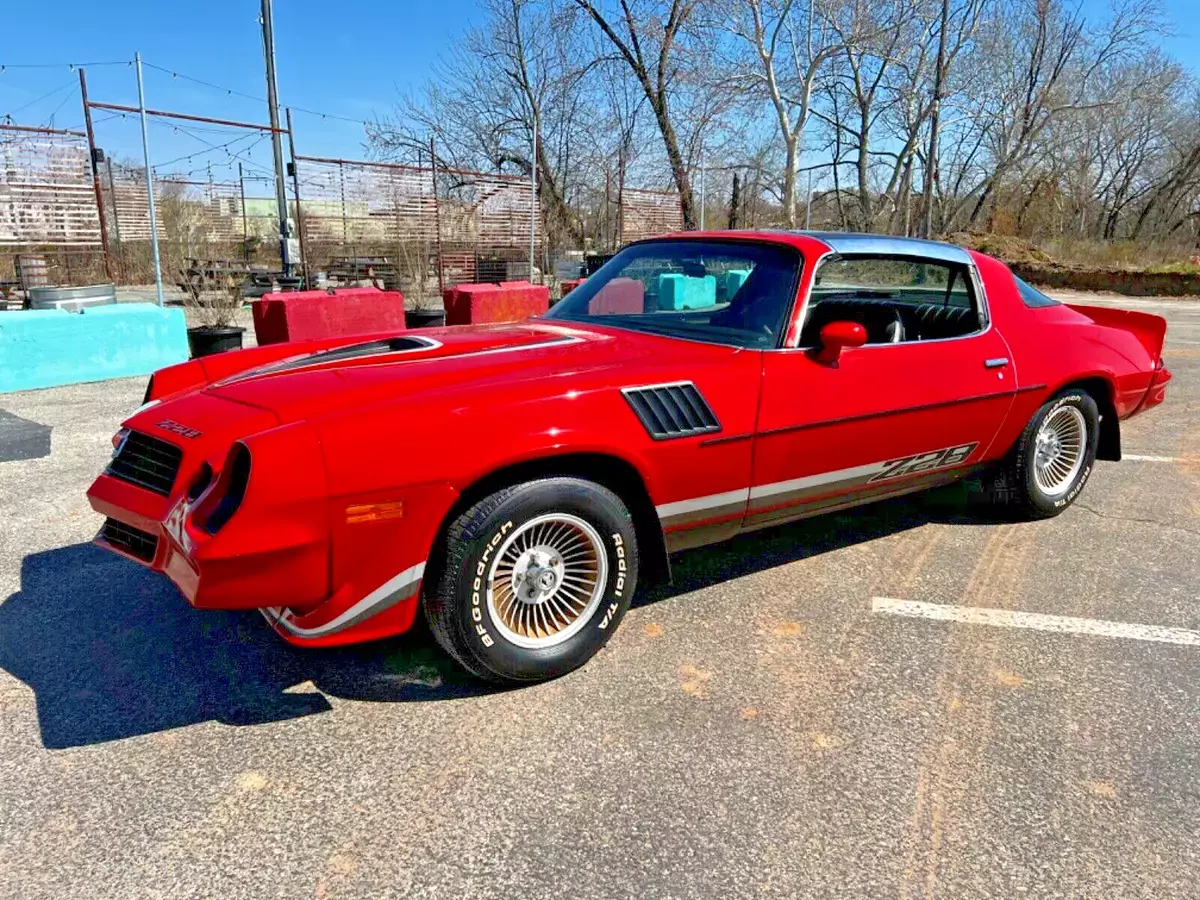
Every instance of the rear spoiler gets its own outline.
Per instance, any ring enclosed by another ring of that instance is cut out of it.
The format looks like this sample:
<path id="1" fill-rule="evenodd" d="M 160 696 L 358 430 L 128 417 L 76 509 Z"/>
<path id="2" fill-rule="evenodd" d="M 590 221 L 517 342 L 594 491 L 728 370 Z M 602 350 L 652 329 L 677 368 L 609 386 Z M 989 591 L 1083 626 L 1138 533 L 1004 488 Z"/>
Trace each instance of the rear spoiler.
<path id="1" fill-rule="evenodd" d="M 1155 363 L 1161 361 L 1167 325 L 1166 321 L 1163 317 L 1147 313 L 1117 308 L 1076 304 L 1066 304 L 1069 308 L 1088 317 L 1097 324 L 1106 327 L 1121 329 L 1133 334 L 1145 348 Z"/>

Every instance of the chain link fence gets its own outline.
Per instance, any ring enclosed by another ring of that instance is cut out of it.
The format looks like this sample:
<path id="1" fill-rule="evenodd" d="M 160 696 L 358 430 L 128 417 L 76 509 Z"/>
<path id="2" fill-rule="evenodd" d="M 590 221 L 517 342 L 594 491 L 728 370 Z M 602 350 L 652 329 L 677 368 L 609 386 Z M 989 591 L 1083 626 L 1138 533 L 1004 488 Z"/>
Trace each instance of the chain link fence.
<path id="1" fill-rule="evenodd" d="M 290 164 L 287 181 L 289 230 L 293 238 L 292 263 L 310 284 L 370 282 L 401 290 L 416 302 L 440 296 L 442 289 L 464 282 L 521 280 L 556 272 L 534 188 L 525 177 L 448 168 L 296 155 Z M 111 279 L 123 284 L 150 284 L 154 279 L 145 167 L 107 159 L 97 150 L 98 204 L 85 133 L 21 126 L 0 126 L 0 287 L 27 287 L 27 283 L 80 285 Z M 277 200 L 270 171 L 252 161 L 243 173 L 238 152 L 222 165 L 226 173 L 236 165 L 237 178 L 213 177 L 212 168 L 180 172 L 159 167 L 153 183 L 163 281 L 167 286 L 221 282 L 231 277 L 268 279 L 282 270 Z M 625 187 L 617 205 L 619 243 L 683 229 L 678 194 Z"/>
<path id="2" fill-rule="evenodd" d="M 100 228 L 86 136 L 79 132 L 38 127 L 0 124 L 0 291 L 56 283 L 81 284 L 104 279 L 105 272 Z"/>
<path id="3" fill-rule="evenodd" d="M 515 177 L 462 170 L 300 156 L 296 158 L 302 250 L 309 272 L 318 271 L 340 278 L 371 275 L 417 299 L 425 297 L 462 282 L 529 279 L 531 243 L 535 259 L 541 255 L 543 227 L 529 181 Z"/>

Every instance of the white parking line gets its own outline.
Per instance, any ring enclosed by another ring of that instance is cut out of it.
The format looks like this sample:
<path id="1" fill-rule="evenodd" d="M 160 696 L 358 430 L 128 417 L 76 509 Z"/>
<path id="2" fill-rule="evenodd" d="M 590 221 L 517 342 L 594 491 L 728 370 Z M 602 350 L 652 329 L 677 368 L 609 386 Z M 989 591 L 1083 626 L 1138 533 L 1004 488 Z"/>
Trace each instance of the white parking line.
<path id="1" fill-rule="evenodd" d="M 1123 638 L 1200 647 L 1200 631 L 1120 622 L 994 609 L 937 604 L 876 597 L 871 602 L 872 613 L 952 622 L 1116 638 Z"/>
<path id="2" fill-rule="evenodd" d="M 1171 463 L 1180 462 L 1179 458 L 1164 456 L 1146 455 L 1126 454 L 1122 454 L 1122 460 L 1162 463 Z"/>

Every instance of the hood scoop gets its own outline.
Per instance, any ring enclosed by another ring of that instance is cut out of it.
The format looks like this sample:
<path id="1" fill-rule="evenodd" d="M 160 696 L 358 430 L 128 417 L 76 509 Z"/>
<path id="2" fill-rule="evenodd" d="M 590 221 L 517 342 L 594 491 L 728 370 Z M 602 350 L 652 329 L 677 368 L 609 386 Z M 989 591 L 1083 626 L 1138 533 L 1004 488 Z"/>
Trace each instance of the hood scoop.
<path id="1" fill-rule="evenodd" d="M 373 357 L 381 357 L 441 347 L 441 343 L 430 338 L 406 335 L 355 344 L 289 358 L 269 365 L 249 370 L 217 383 L 218 387 L 236 383 L 242 380 L 291 371 L 306 367 Z"/>

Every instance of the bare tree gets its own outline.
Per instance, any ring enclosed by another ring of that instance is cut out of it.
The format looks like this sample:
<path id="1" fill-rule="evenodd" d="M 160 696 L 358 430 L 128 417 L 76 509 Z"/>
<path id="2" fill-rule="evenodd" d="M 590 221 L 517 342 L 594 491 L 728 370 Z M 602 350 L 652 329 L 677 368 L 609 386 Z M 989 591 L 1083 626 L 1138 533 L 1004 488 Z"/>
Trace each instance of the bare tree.
<path id="1" fill-rule="evenodd" d="M 551 245 L 619 244 L 622 190 L 674 183 L 689 228 L 700 218 L 692 187 L 702 164 L 707 174 L 709 220 L 752 227 L 800 224 L 799 180 L 807 173 L 816 186 L 809 208 L 823 225 L 913 234 L 927 215 L 933 231 L 982 228 L 1054 242 L 1135 240 L 1179 247 L 1200 243 L 1200 90 L 1195 77 L 1159 49 L 1158 0 L 1116 0 L 1106 16 L 1073 0 L 605 0 L 484 0 L 484 19 L 457 43 L 453 61 L 439 64 L 422 93 L 402 99 L 392 117 L 369 132 L 372 149 L 388 156 L 420 157 L 434 134 L 440 162 L 492 171 L 537 172 Z M 736 201 L 724 202 L 737 175 Z"/>
<path id="2" fill-rule="evenodd" d="M 982 102 L 991 159 L 990 170 L 972 193 L 975 199 L 967 221 L 972 227 L 981 221 L 1005 178 L 1037 154 L 1040 138 L 1051 125 L 1062 118 L 1085 108 L 1110 105 L 1111 100 L 1093 95 L 1097 79 L 1107 64 L 1142 52 L 1158 20 L 1155 4 L 1149 0 L 1119 0 L 1111 19 L 1093 32 L 1077 9 L 1067 9 L 1061 0 L 1012 0 L 988 21 L 987 33 L 973 62 L 989 71 L 988 91 Z"/>
<path id="3" fill-rule="evenodd" d="M 846 48 L 845 37 L 836 34 L 830 25 L 837 9 L 847 4 L 845 0 L 742 0 L 733 0 L 716 10 L 718 24 L 737 39 L 729 57 L 731 82 L 752 94 L 765 94 L 771 106 L 784 150 L 781 196 L 785 224 L 794 228 L 797 224 L 796 184 L 805 131 L 808 125 L 815 86 L 827 62 Z"/>
<path id="4" fill-rule="evenodd" d="M 373 126 L 367 134 L 372 147 L 379 155 L 411 157 L 427 149 L 429 136 L 434 135 L 439 154 L 455 165 L 502 170 L 509 165 L 528 175 L 536 165 L 542 206 L 551 227 L 561 229 L 577 245 L 583 242 L 582 226 L 568 199 L 579 170 L 575 156 L 582 153 L 598 123 L 585 99 L 587 76 L 599 60 L 582 58 L 576 51 L 580 36 L 564 6 L 554 0 L 484 0 L 484 25 L 468 31 L 452 63 L 440 62 L 422 96 L 405 98 L 392 117 Z"/>
<path id="5" fill-rule="evenodd" d="M 671 97 L 680 88 L 679 77 L 684 68 L 683 57 L 689 53 L 686 29 L 697 7 L 698 0 L 641 0 L 620 0 L 620 16 L 611 20 L 590 0 L 575 0 L 577 6 L 588 15 L 619 54 L 642 89 L 656 121 L 675 186 L 679 192 L 685 227 L 696 228 L 696 217 L 689 170 L 685 160 L 675 119 L 672 114 Z"/>

